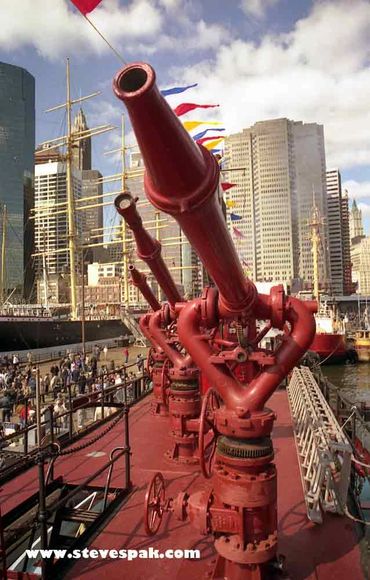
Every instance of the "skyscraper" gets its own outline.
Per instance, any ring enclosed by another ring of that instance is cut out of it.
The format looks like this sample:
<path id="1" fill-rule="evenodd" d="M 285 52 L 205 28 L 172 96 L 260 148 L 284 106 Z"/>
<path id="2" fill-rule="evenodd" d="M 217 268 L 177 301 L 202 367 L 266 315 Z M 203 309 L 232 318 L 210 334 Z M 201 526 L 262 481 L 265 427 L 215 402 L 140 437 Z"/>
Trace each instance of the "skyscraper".
<path id="1" fill-rule="evenodd" d="M 96 197 L 96 200 L 90 199 L 86 205 L 93 206 L 83 211 L 81 226 L 83 234 L 85 240 L 89 239 L 96 243 L 102 242 L 104 237 L 103 232 L 103 209 L 102 200 L 103 186 L 101 173 L 97 170 L 92 168 L 91 137 L 87 137 L 79 140 L 74 144 L 72 151 L 72 165 L 81 172 L 82 180 L 82 198 L 91 198 Z M 83 109 L 82 111 L 81 107 L 73 122 L 72 133 L 76 136 L 88 135 L 89 129 Z M 89 251 L 91 259 L 93 252 Z"/>
<path id="2" fill-rule="evenodd" d="M 354 200 L 352 206 L 350 213 L 350 234 L 351 242 L 355 238 L 359 238 L 364 237 L 364 233 L 362 217 L 362 212 L 357 205 L 356 200 Z"/>
<path id="3" fill-rule="evenodd" d="M 68 233 L 68 227 L 66 205 L 67 199 L 66 176 L 66 166 L 64 162 L 58 161 L 38 164 L 35 167 L 35 239 L 36 253 L 45 253 L 45 258 L 37 257 L 37 266 L 38 278 L 43 279 L 44 275 L 59 275 L 69 272 Z M 75 200 L 80 199 L 82 190 L 82 173 L 73 167 L 72 174 L 72 184 Z M 81 239 L 82 227 L 82 211 L 75 211 L 76 238 Z"/>
<path id="4" fill-rule="evenodd" d="M 226 205 L 232 210 L 228 212 L 228 222 L 244 269 L 255 281 L 299 282 L 307 287 L 312 287 L 313 265 L 309 225 L 314 200 L 323 218 L 327 216 L 325 172 L 325 157 L 323 127 L 314 123 L 305 124 L 284 119 L 263 121 L 226 138 L 224 171 L 223 178 L 234 185 L 226 193 Z M 326 250 L 327 234 L 325 227 L 323 234 L 323 250 L 320 257 L 320 282 L 324 285 L 328 270 L 328 259 Z"/>
<path id="5" fill-rule="evenodd" d="M 90 170 L 92 166 L 91 163 L 91 137 L 87 136 L 86 138 L 80 139 L 84 134 L 88 132 L 89 128 L 87 124 L 86 117 L 81 107 L 74 120 L 72 128 L 72 132 L 76 137 L 79 136 L 80 140 L 75 143 L 72 152 L 72 164 L 80 170 Z"/>
<path id="6" fill-rule="evenodd" d="M 344 294 L 351 294 L 352 290 L 351 262 L 350 249 L 349 219 L 348 196 L 347 192 L 342 193 L 341 175 L 338 169 L 327 171 L 326 176 L 327 191 L 328 223 L 329 255 L 331 275 L 330 282 L 330 288 L 333 293 L 337 295 Z"/>
<path id="7" fill-rule="evenodd" d="M 34 164 L 33 160 L 35 144 L 35 81 L 33 76 L 24 69 L 16 66 L 0 62 L 0 203 L 7 206 L 8 221 L 6 247 L 6 288 L 8 292 L 16 291 L 13 297 L 17 294 L 29 300 L 33 287 L 33 270 L 32 266 L 33 240 L 33 222 L 29 219 L 34 200 L 33 182 L 34 178 Z"/>

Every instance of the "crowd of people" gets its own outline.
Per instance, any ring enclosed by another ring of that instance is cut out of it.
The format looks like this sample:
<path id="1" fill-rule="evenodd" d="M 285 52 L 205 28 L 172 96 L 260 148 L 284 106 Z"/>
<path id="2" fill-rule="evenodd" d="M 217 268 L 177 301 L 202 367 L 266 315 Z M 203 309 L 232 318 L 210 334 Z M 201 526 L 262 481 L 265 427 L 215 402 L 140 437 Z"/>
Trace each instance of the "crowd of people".
<path id="1" fill-rule="evenodd" d="M 144 358 L 141 353 L 137 355 L 136 362 L 126 368 L 129 361 L 129 352 L 128 348 L 123 349 L 122 363 L 116 366 L 114 359 L 108 362 L 108 348 L 95 345 L 91 354 L 87 354 L 68 352 L 60 361 L 51 363 L 49 371 L 38 374 L 38 368 L 32 363 L 32 353 L 28 353 L 26 363 L 21 365 L 18 354 L 0 356 L 0 430 L 7 423 L 13 423 L 21 428 L 34 422 L 36 414 L 36 383 L 39 377 L 40 385 L 40 397 L 44 414 L 50 405 L 54 405 L 54 412 L 56 416 L 61 415 L 68 410 L 69 400 L 79 395 L 89 394 L 119 384 L 126 379 L 136 378 L 135 365 L 140 375 L 144 369 Z"/>

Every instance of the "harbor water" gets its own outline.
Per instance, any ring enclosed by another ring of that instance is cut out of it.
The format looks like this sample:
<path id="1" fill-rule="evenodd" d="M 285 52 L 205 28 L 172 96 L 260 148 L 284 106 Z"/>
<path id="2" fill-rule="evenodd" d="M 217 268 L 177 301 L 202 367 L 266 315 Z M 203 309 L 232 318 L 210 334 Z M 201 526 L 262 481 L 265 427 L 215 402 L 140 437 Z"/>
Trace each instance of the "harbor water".
<path id="1" fill-rule="evenodd" d="M 323 365 L 321 368 L 324 375 L 331 383 L 340 388 L 345 396 L 350 400 L 357 403 L 363 402 L 370 406 L 370 364 L 365 363 L 363 364 Z"/>

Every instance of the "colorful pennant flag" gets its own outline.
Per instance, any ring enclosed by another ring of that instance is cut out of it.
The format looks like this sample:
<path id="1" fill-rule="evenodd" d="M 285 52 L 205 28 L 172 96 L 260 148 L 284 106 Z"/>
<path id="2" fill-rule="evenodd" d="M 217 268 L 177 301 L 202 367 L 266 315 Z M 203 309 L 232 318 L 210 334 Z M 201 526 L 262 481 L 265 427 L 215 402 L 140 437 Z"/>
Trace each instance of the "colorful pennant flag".
<path id="1" fill-rule="evenodd" d="M 236 237 L 240 239 L 245 237 L 243 233 L 237 228 L 234 225 L 233 230 L 233 232 Z"/>
<path id="2" fill-rule="evenodd" d="M 220 138 L 210 141 L 208 141 L 202 144 L 203 146 L 204 147 L 210 151 L 215 149 L 224 139 L 225 138 Z"/>
<path id="3" fill-rule="evenodd" d="M 196 143 L 204 145 L 203 144 L 209 141 L 213 141 L 218 140 L 220 141 L 224 139 L 224 137 L 210 136 L 212 137 L 204 137 L 200 139 L 197 139 Z"/>
<path id="4" fill-rule="evenodd" d="M 72 2 L 80 12 L 84 15 L 85 15 L 93 11 L 98 5 L 103 0 L 71 0 Z"/>
<path id="5" fill-rule="evenodd" d="M 232 221 L 238 221 L 242 220 L 242 216 L 239 215 L 234 213 L 230 213 L 231 222 Z"/>
<path id="6" fill-rule="evenodd" d="M 234 200 L 226 200 L 226 202 L 225 203 L 227 208 L 234 208 L 236 204 Z"/>
<path id="7" fill-rule="evenodd" d="M 208 128 L 200 132 L 195 135 L 193 135 L 193 139 L 197 141 L 199 139 L 200 139 L 206 135 L 208 131 L 214 131 L 221 132 L 226 130 L 223 128 Z"/>
<path id="8" fill-rule="evenodd" d="M 221 122 L 201 121 L 184 121 L 183 124 L 186 130 L 191 131 L 199 126 L 203 125 L 214 126 L 219 126 L 223 124 Z"/>
<path id="9" fill-rule="evenodd" d="M 217 107 L 220 105 L 203 105 L 192 103 L 182 103 L 177 106 L 174 110 L 175 114 L 178 116 L 180 116 L 195 109 L 200 108 L 204 108 L 204 109 Z"/>
<path id="10" fill-rule="evenodd" d="M 230 183 L 226 182 L 225 182 L 221 183 L 222 190 L 224 191 L 224 192 L 237 185 L 237 184 Z"/>
<path id="11" fill-rule="evenodd" d="M 170 96 L 168 95 L 178 94 L 184 92 L 189 89 L 192 88 L 196 87 L 198 84 L 196 83 L 194 84 L 182 87 L 175 87 L 167 89 L 161 90 L 161 94 L 164 96 Z"/>

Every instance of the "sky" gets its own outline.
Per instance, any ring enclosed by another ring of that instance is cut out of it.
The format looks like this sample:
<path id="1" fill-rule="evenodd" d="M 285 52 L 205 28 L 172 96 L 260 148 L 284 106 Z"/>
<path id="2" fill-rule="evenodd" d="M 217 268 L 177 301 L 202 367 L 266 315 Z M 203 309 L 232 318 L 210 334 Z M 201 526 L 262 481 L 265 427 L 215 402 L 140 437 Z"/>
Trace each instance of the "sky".
<path id="1" fill-rule="evenodd" d="M 343 186 L 362 209 L 367 235 L 370 229 L 370 0 L 185 0 L 103 0 L 89 16 L 126 62 L 145 60 L 155 68 L 160 88 L 197 83 L 197 87 L 179 95 L 167 97 L 173 107 L 181 102 L 218 103 L 220 108 L 188 113 L 182 120 L 220 120 L 228 133 L 236 132 L 258 121 L 280 117 L 306 122 L 316 122 L 324 125 L 327 168 L 341 170 Z M 101 90 L 102 95 L 83 104 L 89 126 L 111 123 L 119 127 L 124 105 L 112 95 L 112 79 L 123 64 L 98 35 L 69 0 L 0 0 L 0 60 L 26 68 L 36 78 L 36 119 L 37 143 L 60 136 L 65 128 L 65 119 L 62 112 L 44 113 L 45 109 L 65 101 L 65 60 L 70 57 L 72 96 L 77 97 Z M 93 139 L 93 166 L 107 176 L 120 170 L 118 155 L 105 154 L 121 144 L 118 130 Z M 115 220 L 114 212 L 106 211 L 106 219 Z"/>

